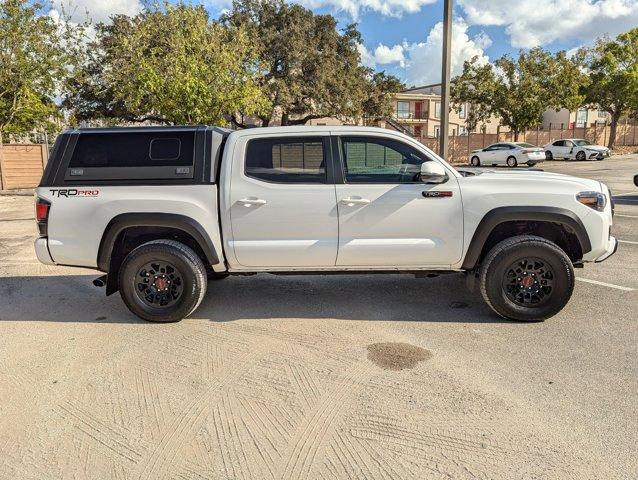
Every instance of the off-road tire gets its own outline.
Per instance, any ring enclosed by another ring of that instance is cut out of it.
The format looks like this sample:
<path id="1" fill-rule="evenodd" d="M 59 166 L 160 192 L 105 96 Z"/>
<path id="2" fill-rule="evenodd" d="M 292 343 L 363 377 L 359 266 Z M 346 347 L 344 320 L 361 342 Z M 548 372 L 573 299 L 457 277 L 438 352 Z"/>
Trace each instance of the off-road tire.
<path id="1" fill-rule="evenodd" d="M 517 167 L 518 165 L 517 159 L 513 156 L 511 156 L 507 158 L 506 163 L 508 167 L 513 168 Z"/>
<path id="2" fill-rule="evenodd" d="M 575 279 L 572 263 L 563 250 L 554 243 L 541 237 L 529 235 L 522 235 L 505 239 L 493 247 L 483 260 L 479 274 L 479 282 L 481 293 L 485 301 L 492 310 L 504 318 L 516 321 L 533 322 L 542 321 L 553 316 L 562 310 L 569 300 L 573 292 Z M 514 302 L 505 293 L 506 275 L 510 265 L 519 259 L 533 257 L 541 259 L 550 266 L 553 274 L 553 285 L 552 290 L 545 303 L 537 306 L 523 306 Z"/>
<path id="3" fill-rule="evenodd" d="M 130 252 L 124 260 L 119 270 L 119 288 L 122 299 L 131 312 L 142 319 L 152 322 L 174 322 L 179 321 L 188 316 L 199 306 L 204 297 L 207 287 L 207 280 L 206 269 L 201 259 L 191 248 L 177 241 L 161 239 L 148 242 L 141 245 Z M 146 263 L 154 261 L 171 262 L 181 274 L 182 292 L 172 305 L 154 307 L 147 304 L 139 298 L 135 290 L 139 271 Z"/>
<path id="4" fill-rule="evenodd" d="M 472 157 L 470 161 L 471 166 L 479 167 L 481 164 L 479 157 L 475 155 L 475 156 Z"/>

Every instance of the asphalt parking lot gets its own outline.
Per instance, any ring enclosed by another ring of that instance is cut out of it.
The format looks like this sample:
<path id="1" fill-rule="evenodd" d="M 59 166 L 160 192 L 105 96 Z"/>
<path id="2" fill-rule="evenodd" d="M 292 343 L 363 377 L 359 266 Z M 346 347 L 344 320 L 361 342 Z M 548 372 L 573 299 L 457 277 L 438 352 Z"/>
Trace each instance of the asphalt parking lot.
<path id="1" fill-rule="evenodd" d="M 631 181 L 638 170 L 638 155 L 628 155 L 599 162 L 550 162 L 542 169 L 599 179 L 609 185 L 616 196 L 615 234 L 621 241 L 618 253 L 607 261 L 577 270 L 579 280 L 570 304 L 560 314 L 543 323 L 527 324 L 503 321 L 466 290 L 461 276 L 450 275 L 429 279 L 401 275 L 277 277 L 273 276 L 233 277 L 211 284 L 205 301 L 194 316 L 176 324 L 148 324 L 130 315 L 117 295 L 106 297 L 90 283 L 96 272 L 37 264 L 31 245 L 35 234 L 32 197 L 0 196 L 0 479 L 269 479 L 399 479 L 638 478 L 638 190 Z"/>

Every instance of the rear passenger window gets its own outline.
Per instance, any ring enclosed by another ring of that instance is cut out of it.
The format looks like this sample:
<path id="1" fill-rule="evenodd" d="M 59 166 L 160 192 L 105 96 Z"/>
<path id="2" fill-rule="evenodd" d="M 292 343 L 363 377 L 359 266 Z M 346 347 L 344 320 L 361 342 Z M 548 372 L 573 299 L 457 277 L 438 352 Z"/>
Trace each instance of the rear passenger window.
<path id="1" fill-rule="evenodd" d="M 269 182 L 284 183 L 326 183 L 326 166 L 323 143 L 323 139 L 319 137 L 302 137 L 300 138 L 275 138 L 250 140 L 247 146 L 245 164 L 245 174 L 250 177 Z"/>
<path id="2" fill-rule="evenodd" d="M 193 162 L 194 140 L 194 132 L 125 132 L 121 133 L 81 133 L 72 158 L 69 167 L 76 168 L 107 167 L 105 168 L 125 167 L 191 166 Z"/>

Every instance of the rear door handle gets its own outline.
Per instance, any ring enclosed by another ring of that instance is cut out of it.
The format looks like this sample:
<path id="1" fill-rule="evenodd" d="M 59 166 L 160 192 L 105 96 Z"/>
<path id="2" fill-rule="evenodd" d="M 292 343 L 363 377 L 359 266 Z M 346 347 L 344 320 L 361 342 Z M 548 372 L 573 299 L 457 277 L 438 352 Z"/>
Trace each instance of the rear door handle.
<path id="1" fill-rule="evenodd" d="M 367 199 L 359 197 L 346 197 L 341 200 L 341 202 L 350 205 L 360 204 L 362 205 L 371 203 L 369 199 Z"/>
<path id="2" fill-rule="evenodd" d="M 248 197 L 250 198 L 244 198 L 239 200 L 240 203 L 244 204 L 244 206 L 249 207 L 252 205 L 265 205 L 267 202 L 265 200 L 253 197 Z"/>

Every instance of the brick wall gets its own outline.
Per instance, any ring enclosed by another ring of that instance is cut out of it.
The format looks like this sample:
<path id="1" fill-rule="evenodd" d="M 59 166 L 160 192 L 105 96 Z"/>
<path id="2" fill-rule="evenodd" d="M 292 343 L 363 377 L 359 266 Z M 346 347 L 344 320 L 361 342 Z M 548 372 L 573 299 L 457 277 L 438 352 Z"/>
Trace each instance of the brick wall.
<path id="1" fill-rule="evenodd" d="M 611 128 L 607 125 L 598 125 L 584 128 L 540 130 L 540 128 L 524 132 L 519 135 L 518 141 L 530 143 L 541 147 L 552 141 L 565 138 L 583 138 L 599 145 L 607 145 Z M 449 160 L 453 163 L 467 163 L 469 154 L 473 150 L 483 148 L 491 144 L 499 142 L 514 141 L 513 132 L 504 132 L 496 134 L 473 133 L 469 135 L 449 137 Z M 626 147 L 638 147 L 638 125 L 625 124 L 621 123 L 617 127 L 615 149 L 624 152 L 632 149 Z M 438 153 L 439 143 L 438 138 L 421 138 L 420 141 L 434 151 Z"/>

